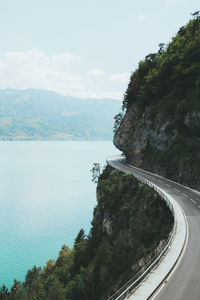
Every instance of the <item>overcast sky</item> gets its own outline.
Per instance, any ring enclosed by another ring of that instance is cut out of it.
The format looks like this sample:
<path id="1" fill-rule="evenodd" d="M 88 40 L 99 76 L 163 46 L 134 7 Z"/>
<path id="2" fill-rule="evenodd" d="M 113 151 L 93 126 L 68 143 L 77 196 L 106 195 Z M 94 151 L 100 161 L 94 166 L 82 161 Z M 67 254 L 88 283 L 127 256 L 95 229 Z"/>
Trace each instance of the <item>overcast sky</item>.
<path id="1" fill-rule="evenodd" d="M 0 0 L 0 88 L 35 88 L 51 90 L 67 95 L 82 97 L 122 99 L 128 83 L 130 75 L 136 68 L 139 61 L 145 57 L 148 53 L 157 51 L 159 42 L 168 43 L 182 25 L 186 24 L 191 17 L 190 13 L 200 9 L 200 0 L 70 0 Z"/>

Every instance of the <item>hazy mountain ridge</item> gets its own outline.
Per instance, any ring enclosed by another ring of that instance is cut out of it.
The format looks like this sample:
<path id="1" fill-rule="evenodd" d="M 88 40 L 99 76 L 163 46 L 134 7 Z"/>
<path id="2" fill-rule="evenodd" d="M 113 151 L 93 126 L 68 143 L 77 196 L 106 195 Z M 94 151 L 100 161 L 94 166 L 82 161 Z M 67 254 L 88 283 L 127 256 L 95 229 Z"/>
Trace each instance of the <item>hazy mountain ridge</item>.
<path id="1" fill-rule="evenodd" d="M 108 99 L 82 99 L 62 96 L 54 92 L 48 91 L 31 89 L 25 90 L 18 90 L 6 89 L 4 90 L 0 90 L 0 140 L 52 140 L 56 139 L 69 140 L 105 140 L 112 139 L 113 117 L 119 111 L 121 103 L 119 101 Z"/>

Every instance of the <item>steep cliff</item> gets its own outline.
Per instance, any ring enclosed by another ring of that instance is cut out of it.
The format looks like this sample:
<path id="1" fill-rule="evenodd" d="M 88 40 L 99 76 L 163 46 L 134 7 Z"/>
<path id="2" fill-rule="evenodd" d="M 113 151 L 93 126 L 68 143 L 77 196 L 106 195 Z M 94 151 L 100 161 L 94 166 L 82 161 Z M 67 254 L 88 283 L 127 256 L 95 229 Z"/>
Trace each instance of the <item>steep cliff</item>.
<path id="1" fill-rule="evenodd" d="M 158 53 L 149 54 L 144 61 L 140 62 L 138 68 L 132 75 L 125 96 L 123 103 L 123 109 L 126 111 L 119 127 L 115 132 L 114 141 L 115 146 L 125 153 L 128 161 L 137 166 L 154 172 L 194 188 L 200 189 L 200 97 L 200 19 L 198 11 L 192 20 L 185 26 L 181 27 L 178 33 L 166 47 L 161 43 Z"/>
<path id="2" fill-rule="evenodd" d="M 50 259 L 43 269 L 35 266 L 30 270 L 28 270 L 24 283 L 15 280 L 10 292 L 3 286 L 0 290 L 0 299 L 13 300 L 53 300 L 57 299 L 62 300 L 104 300 L 129 279 L 149 261 L 161 248 L 164 244 L 172 228 L 173 222 L 173 218 L 171 212 L 159 195 L 151 188 L 138 182 L 132 175 L 127 175 L 110 167 L 106 167 L 99 179 L 97 190 L 97 198 L 98 202 L 94 212 L 90 234 L 86 237 L 83 230 L 80 231 L 75 240 L 73 249 L 63 246 L 56 261 Z"/>

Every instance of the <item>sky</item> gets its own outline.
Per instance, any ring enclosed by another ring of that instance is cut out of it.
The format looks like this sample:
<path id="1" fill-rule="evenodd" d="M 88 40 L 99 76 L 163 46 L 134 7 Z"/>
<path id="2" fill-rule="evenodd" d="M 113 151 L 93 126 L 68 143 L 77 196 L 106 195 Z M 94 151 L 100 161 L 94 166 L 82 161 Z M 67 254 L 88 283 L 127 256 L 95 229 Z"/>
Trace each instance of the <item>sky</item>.
<path id="1" fill-rule="evenodd" d="M 200 0 L 84 0 L 4 0 L 0 0 L 0 88 L 11 88 L 18 89 L 35 88 L 55 91 L 63 95 L 68 95 L 81 98 L 110 98 L 122 100 L 128 84 L 131 73 L 137 68 L 138 64 L 147 54 L 158 51 L 158 43 L 168 44 L 181 26 L 186 24 L 191 17 L 191 13 L 200 10 Z"/>

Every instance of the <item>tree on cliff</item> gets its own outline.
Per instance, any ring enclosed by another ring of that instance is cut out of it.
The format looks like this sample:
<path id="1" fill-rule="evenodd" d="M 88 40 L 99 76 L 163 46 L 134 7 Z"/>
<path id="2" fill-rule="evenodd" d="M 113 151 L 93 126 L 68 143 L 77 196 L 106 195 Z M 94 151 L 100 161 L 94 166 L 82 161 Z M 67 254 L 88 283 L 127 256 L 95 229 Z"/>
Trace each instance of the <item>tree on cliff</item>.
<path id="1" fill-rule="evenodd" d="M 118 113 L 114 118 L 114 130 L 113 130 L 115 133 L 120 126 L 121 122 L 123 118 L 123 116 L 122 112 Z"/>
<path id="2" fill-rule="evenodd" d="M 95 183 L 99 182 L 98 181 L 98 179 L 100 175 L 101 171 L 100 165 L 99 163 L 95 163 L 94 162 L 93 167 L 90 171 L 92 172 L 92 181 Z"/>

